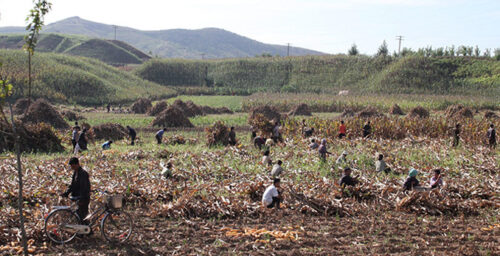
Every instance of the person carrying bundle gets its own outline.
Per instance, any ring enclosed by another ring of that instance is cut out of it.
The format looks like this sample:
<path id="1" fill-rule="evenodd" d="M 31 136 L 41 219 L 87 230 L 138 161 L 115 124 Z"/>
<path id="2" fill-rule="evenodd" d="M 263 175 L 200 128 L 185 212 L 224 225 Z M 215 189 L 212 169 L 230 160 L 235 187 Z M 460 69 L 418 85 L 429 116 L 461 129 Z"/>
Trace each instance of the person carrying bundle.
<path id="1" fill-rule="evenodd" d="M 262 202 L 263 206 L 268 208 L 272 208 L 277 207 L 275 208 L 280 209 L 280 204 L 282 200 L 282 198 L 281 194 L 279 190 L 277 190 L 281 188 L 280 183 L 281 182 L 279 178 L 277 178 L 273 180 L 273 184 L 266 188 L 262 198 Z"/>

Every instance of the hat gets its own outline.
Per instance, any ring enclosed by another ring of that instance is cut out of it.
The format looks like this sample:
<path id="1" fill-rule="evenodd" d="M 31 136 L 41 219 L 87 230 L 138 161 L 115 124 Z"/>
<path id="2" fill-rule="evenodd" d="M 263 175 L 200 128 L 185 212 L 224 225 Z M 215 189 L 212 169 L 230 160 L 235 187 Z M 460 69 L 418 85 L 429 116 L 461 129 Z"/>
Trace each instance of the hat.
<path id="1" fill-rule="evenodd" d="M 411 177 L 413 177 L 417 176 L 418 172 L 416 169 L 411 169 L 409 173 L 410 178 Z"/>

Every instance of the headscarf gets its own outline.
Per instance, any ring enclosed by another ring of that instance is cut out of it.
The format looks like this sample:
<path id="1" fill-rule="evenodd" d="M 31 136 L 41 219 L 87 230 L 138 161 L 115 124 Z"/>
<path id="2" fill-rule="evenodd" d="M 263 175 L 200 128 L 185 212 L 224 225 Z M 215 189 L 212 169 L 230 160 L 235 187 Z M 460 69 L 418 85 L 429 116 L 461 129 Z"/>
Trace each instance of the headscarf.
<path id="1" fill-rule="evenodd" d="M 413 177 L 417 176 L 418 172 L 416 169 L 411 169 L 409 173 L 409 177 Z"/>

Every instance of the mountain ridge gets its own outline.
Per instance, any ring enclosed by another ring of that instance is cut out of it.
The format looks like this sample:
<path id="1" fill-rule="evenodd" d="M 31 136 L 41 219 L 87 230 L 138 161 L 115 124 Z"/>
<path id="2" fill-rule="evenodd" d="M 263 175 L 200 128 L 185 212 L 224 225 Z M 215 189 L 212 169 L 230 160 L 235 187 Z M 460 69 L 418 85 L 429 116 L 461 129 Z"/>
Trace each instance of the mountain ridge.
<path id="1" fill-rule="evenodd" d="M 127 43 L 144 52 L 154 56 L 172 58 L 200 59 L 201 58 L 230 58 L 253 57 L 257 55 L 267 54 L 285 56 L 287 55 L 287 46 L 271 44 L 266 44 L 224 29 L 211 27 L 191 30 L 187 29 L 145 30 L 141 30 L 123 26 L 116 26 L 116 39 Z M 75 16 L 58 21 L 47 25 L 43 28 L 42 33 L 54 33 L 83 35 L 103 39 L 114 39 L 114 26 L 87 20 Z M 294 56 L 315 55 L 324 55 L 324 53 L 299 47 L 290 47 L 290 55 Z M 0 27 L 0 33 L 25 33 L 24 27 Z"/>

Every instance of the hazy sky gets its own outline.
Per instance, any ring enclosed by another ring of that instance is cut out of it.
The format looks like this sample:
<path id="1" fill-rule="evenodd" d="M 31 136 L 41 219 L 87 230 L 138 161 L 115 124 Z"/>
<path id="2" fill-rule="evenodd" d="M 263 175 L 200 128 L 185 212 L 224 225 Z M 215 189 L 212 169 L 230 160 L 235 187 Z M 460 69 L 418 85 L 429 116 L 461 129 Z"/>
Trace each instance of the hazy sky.
<path id="1" fill-rule="evenodd" d="M 53 9 L 46 18 L 46 24 L 76 15 L 92 21 L 130 27 L 145 30 L 154 30 L 178 28 L 195 29 L 209 27 L 222 28 L 265 43 L 286 44 L 318 50 L 329 53 L 345 53 L 352 43 L 356 43 L 362 53 L 373 54 L 384 39 L 387 40 L 391 52 L 397 49 L 396 35 L 404 35 L 403 46 L 414 48 L 429 46 L 468 45 L 477 45 L 481 48 L 500 48 L 500 0 L 174 0 L 52 0 Z M 32 0 L 0 0 L 0 26 L 25 26 L 25 18 L 32 5 Z"/>

